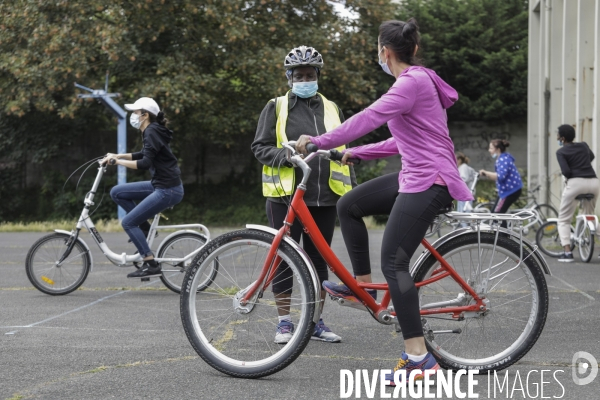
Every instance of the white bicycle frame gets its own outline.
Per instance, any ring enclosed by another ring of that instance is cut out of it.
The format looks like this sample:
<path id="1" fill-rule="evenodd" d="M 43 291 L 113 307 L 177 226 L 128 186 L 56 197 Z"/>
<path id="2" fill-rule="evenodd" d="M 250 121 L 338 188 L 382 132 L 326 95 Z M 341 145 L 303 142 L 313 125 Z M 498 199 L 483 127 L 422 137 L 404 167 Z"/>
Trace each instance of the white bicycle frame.
<path id="1" fill-rule="evenodd" d="M 571 234 L 572 239 L 579 245 L 581 241 L 580 237 L 583 233 L 582 225 L 587 224 L 592 234 L 592 237 L 595 237 L 597 233 L 598 221 L 598 216 L 591 214 L 578 214 L 576 217 L 576 224 L 574 229 L 574 233 Z M 585 199 L 580 199 L 579 209 L 582 209 L 583 201 L 590 201 Z M 548 221 L 558 222 L 558 218 L 549 218 Z"/>
<path id="2" fill-rule="evenodd" d="M 100 165 L 91 191 L 88 192 L 84 200 L 84 207 L 76 226 L 77 233 L 84 227 L 87 229 L 105 256 L 114 264 L 120 266 L 137 262 L 142 262 L 143 258 L 141 254 L 127 255 L 125 252 L 121 254 L 113 253 L 101 237 L 89 215 L 89 208 L 95 204 L 93 201 L 100 182 L 106 170 L 106 166 Z M 206 243 L 210 242 L 210 232 L 204 225 L 200 224 L 167 225 L 159 226 L 158 224 L 161 214 L 157 214 L 152 222 L 148 237 L 148 244 L 150 248 L 153 243 L 155 230 L 174 229 L 178 229 L 189 230 L 189 232 L 198 233 L 194 230 L 201 230 L 206 237 Z M 182 258 L 154 258 L 158 262 L 180 263 L 189 261 L 202 250 L 203 246 Z M 163 243 L 171 237 L 173 235 L 169 235 L 163 241 Z M 72 230 L 71 235 L 77 234 Z"/>

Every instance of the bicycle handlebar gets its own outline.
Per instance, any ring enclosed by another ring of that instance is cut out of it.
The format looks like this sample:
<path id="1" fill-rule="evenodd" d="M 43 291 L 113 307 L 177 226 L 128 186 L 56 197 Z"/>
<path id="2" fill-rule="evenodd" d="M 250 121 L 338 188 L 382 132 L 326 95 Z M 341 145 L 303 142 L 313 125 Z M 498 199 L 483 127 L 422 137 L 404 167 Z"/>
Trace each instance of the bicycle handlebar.
<path id="1" fill-rule="evenodd" d="M 333 150 L 329 150 L 330 156 L 329 154 L 329 159 L 333 161 L 341 161 L 343 157 L 344 153 L 341 152 L 335 149 L 331 149 Z M 314 153 L 318 151 L 319 150 L 317 146 L 312 143 L 310 143 L 306 145 L 306 149 L 308 153 Z M 345 161 L 355 164 L 360 164 L 361 160 L 361 159 L 353 157 L 349 158 Z"/>

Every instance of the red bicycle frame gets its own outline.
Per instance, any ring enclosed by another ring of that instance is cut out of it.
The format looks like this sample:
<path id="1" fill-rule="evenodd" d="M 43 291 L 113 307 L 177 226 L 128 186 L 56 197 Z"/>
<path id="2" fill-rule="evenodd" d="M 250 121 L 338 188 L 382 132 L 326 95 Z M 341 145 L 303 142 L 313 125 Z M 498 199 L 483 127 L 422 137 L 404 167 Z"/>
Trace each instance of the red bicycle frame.
<path id="1" fill-rule="evenodd" d="M 241 302 L 242 305 L 246 304 L 255 294 L 257 290 L 264 291 L 270 284 L 274 277 L 281 258 L 276 256 L 276 252 L 284 236 L 288 234 L 296 218 L 302 223 L 306 232 L 334 274 L 355 293 L 357 298 L 376 316 L 387 310 L 391 299 L 387 283 L 358 283 L 333 252 L 322 235 L 303 200 L 305 189 L 299 186 L 294 195 L 282 228 L 276 234 L 262 269 L 260 275 L 250 290 L 246 292 Z M 437 308 L 420 310 L 420 315 L 443 314 L 452 314 L 453 318 L 458 318 L 463 312 L 476 312 L 485 311 L 487 307 L 483 300 L 430 244 L 427 240 L 423 239 L 421 243 L 440 263 L 440 267 L 435 270 L 430 278 L 416 283 L 416 287 L 425 286 L 445 278 L 450 277 L 460 285 L 473 299 L 474 303 L 470 305 Z M 382 301 L 378 303 L 364 289 L 373 289 L 385 291 Z"/>

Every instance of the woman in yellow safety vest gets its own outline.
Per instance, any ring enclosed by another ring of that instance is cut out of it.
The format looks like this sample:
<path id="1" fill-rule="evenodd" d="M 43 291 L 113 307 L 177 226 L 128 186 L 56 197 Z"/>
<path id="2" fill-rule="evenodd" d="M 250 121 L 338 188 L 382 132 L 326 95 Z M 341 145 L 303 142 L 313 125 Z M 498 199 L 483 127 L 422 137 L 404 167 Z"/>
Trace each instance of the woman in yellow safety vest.
<path id="1" fill-rule="evenodd" d="M 314 136 L 318 136 L 339 126 L 344 120 L 343 114 L 334 103 L 326 99 L 318 90 L 318 80 L 323 63 L 322 55 L 312 47 L 300 46 L 291 50 L 284 59 L 285 72 L 291 90 L 283 96 L 270 100 L 261 113 L 255 138 L 251 148 L 256 158 L 263 164 L 262 179 L 263 195 L 267 197 L 266 204 L 267 215 L 271 228 L 281 229 L 288 207 L 286 203 L 293 194 L 296 182 L 300 182 L 302 178 L 302 170 L 290 167 L 281 148 L 281 143 L 297 139 L 308 132 Z M 312 171 L 304 198 L 309 210 L 327 243 L 331 245 L 336 219 L 336 204 L 339 198 L 356 185 L 353 171 L 347 166 L 343 166 L 317 157 L 309 163 Z M 290 316 L 290 306 L 292 279 L 292 271 L 283 263 L 276 274 L 273 284 L 273 291 L 276 299 L 279 319 L 274 341 L 280 344 L 287 343 L 292 337 L 294 326 Z M 303 237 L 303 247 L 315 266 L 321 282 L 328 279 L 328 267 L 308 236 L 304 232 L 297 219 L 291 229 L 291 237 L 297 242 Z M 330 330 L 321 319 L 316 326 L 312 339 L 328 342 L 340 342 L 342 338 Z M 326 293 L 323 289 L 321 294 L 322 304 Z"/>

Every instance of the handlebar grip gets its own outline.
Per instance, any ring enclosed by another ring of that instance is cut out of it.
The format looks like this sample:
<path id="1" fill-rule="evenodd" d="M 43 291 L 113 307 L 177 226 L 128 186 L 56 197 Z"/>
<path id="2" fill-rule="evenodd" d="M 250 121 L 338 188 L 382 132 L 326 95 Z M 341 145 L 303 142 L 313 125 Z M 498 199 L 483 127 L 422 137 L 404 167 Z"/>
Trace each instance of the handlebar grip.
<path id="1" fill-rule="evenodd" d="M 330 159 L 334 161 L 341 161 L 343 157 L 344 153 L 341 152 L 335 149 L 331 149 L 333 150 L 330 150 Z M 350 158 L 346 161 L 355 164 L 360 164 L 361 160 L 357 158 Z"/>
<path id="2" fill-rule="evenodd" d="M 308 153 L 312 153 L 318 151 L 318 147 L 314 144 L 312 143 L 310 143 L 306 145 L 306 149 Z"/>

